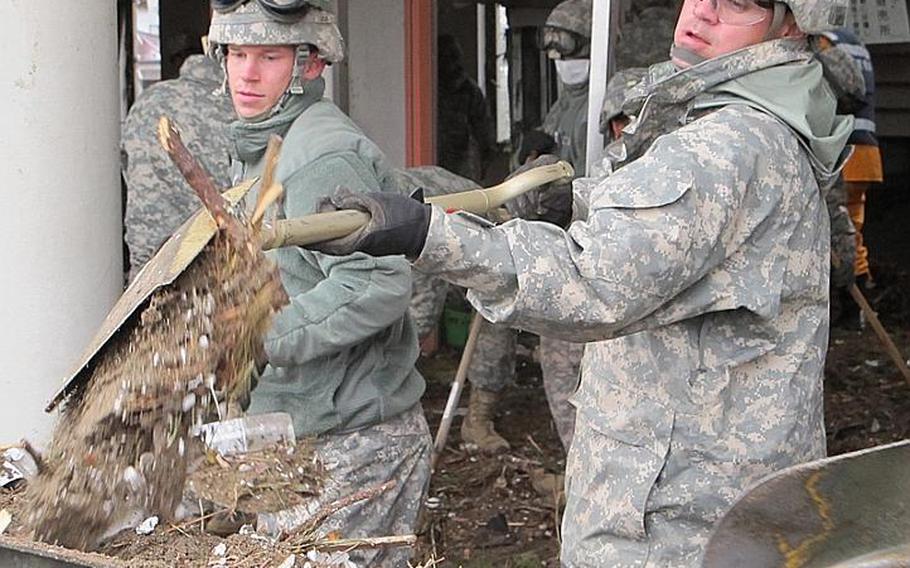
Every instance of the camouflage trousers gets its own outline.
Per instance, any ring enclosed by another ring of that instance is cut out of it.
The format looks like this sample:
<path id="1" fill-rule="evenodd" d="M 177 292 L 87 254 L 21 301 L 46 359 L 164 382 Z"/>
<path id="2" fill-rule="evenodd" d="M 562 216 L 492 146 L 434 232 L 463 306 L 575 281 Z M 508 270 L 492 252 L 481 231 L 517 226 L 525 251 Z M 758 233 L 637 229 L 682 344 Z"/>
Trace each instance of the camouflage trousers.
<path id="1" fill-rule="evenodd" d="M 574 435 L 576 413 L 574 405 L 569 400 L 576 390 L 579 382 L 581 361 L 584 351 L 584 345 L 541 336 L 540 341 L 540 361 L 544 387 L 552 416 L 564 448 L 568 451 Z"/>
<path id="2" fill-rule="evenodd" d="M 517 339 L 517 332 L 510 328 L 484 322 L 479 335 L 477 344 L 468 373 L 468 378 L 473 386 L 498 393 L 513 381 L 516 361 L 515 355 Z M 412 294 L 410 313 L 414 321 L 420 338 L 425 337 L 440 320 L 449 286 L 445 281 L 412 270 Z"/>
<path id="3" fill-rule="evenodd" d="M 327 479 L 321 495 L 306 503 L 285 511 L 258 515 L 257 531 L 274 535 L 305 523 L 320 508 L 354 493 L 393 480 L 395 485 L 375 496 L 343 508 L 327 518 L 317 530 L 320 537 L 335 531 L 345 538 L 387 536 L 415 533 L 419 508 L 428 490 L 430 474 L 429 465 L 432 441 L 420 404 L 385 422 L 349 433 L 320 436 L 315 439 L 315 450 L 326 466 Z M 350 558 L 358 566 L 406 567 L 412 551 L 407 548 L 387 548 L 383 549 L 350 551 Z"/>

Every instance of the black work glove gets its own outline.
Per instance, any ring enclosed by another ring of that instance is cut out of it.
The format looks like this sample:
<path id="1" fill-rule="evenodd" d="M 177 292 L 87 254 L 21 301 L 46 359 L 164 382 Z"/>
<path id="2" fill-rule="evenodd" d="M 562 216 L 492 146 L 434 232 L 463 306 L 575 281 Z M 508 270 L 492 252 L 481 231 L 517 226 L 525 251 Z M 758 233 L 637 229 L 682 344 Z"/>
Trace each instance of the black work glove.
<path id="1" fill-rule="evenodd" d="M 350 235 L 336 239 L 308 245 L 308 248 L 332 255 L 343 256 L 359 251 L 375 256 L 402 255 L 415 259 L 421 252 L 426 240 L 431 214 L 431 207 L 423 202 L 422 190 L 415 191 L 411 197 L 389 192 L 356 193 L 344 188 L 338 188 L 332 196 L 322 198 L 317 205 L 317 211 L 321 213 L 344 209 L 356 209 L 370 214 L 371 218 L 368 223 Z"/>
<path id="2" fill-rule="evenodd" d="M 523 164 L 527 161 L 529 157 L 533 160 L 542 155 L 547 154 L 552 154 L 557 148 L 555 139 L 553 137 L 541 130 L 532 130 L 523 135 L 517 158 L 519 164 Z"/>

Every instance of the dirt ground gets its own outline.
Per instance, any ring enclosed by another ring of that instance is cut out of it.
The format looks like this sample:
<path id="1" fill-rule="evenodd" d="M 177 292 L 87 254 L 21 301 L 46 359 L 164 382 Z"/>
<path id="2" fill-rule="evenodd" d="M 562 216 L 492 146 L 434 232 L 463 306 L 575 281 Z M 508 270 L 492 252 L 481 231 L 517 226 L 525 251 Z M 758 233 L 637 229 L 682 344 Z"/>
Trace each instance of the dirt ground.
<path id="1" fill-rule="evenodd" d="M 533 467 L 561 471 L 566 460 L 549 414 L 541 383 L 540 368 L 532 361 L 533 337 L 523 335 L 516 384 L 505 393 L 497 419 L 497 428 L 513 446 L 509 452 L 493 456 L 468 454 L 461 446 L 459 417 L 454 421 L 446 450 L 431 485 L 428 530 L 419 543 L 420 558 L 426 559 L 431 552 L 445 559 L 439 566 L 463 566 L 467 568 L 558 566 L 559 516 L 552 496 L 541 497 L 532 490 L 528 474 Z M 826 411 L 829 454 L 834 455 L 910 437 L 910 388 L 886 354 L 869 325 L 861 331 L 832 329 L 826 376 Z M 164 528 L 145 538 L 126 532 L 107 546 L 105 553 L 128 561 L 128 566 L 276 566 L 293 550 L 287 547 L 272 548 L 263 543 L 235 535 L 227 539 L 200 533 L 197 523 L 174 528 Z M 865 292 L 903 354 L 910 354 L 910 274 L 890 267 L 877 267 L 877 288 Z M 432 431 L 436 431 L 458 362 L 459 351 L 446 346 L 418 363 L 429 381 L 424 406 Z M 20 514 L 17 493 L 0 490 L 0 509 L 9 508 L 15 517 Z M 218 556 L 215 548 L 224 543 L 226 551 Z M 462 408 L 467 402 L 467 392 L 462 397 Z M 832 306 L 835 317 L 840 307 Z"/>

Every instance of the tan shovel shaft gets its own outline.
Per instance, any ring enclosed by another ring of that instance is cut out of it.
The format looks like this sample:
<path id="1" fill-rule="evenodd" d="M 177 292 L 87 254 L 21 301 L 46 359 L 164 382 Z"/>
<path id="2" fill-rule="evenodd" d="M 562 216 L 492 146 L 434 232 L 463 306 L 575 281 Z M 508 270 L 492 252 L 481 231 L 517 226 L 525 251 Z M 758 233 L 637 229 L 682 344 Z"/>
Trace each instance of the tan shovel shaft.
<path id="1" fill-rule="evenodd" d="M 568 162 L 562 161 L 553 164 L 534 168 L 490 188 L 462 192 L 429 198 L 427 202 L 441 207 L 447 210 L 459 210 L 479 214 L 484 214 L 500 206 L 504 203 L 532 189 L 548 183 L 564 179 L 571 179 L 574 175 L 574 170 Z M 262 248 L 267 250 L 284 246 L 303 246 L 314 243 L 343 237 L 357 230 L 371 220 L 369 214 L 354 210 L 342 210 L 333 212 L 313 214 L 294 219 L 277 221 L 271 229 L 262 229 Z"/>

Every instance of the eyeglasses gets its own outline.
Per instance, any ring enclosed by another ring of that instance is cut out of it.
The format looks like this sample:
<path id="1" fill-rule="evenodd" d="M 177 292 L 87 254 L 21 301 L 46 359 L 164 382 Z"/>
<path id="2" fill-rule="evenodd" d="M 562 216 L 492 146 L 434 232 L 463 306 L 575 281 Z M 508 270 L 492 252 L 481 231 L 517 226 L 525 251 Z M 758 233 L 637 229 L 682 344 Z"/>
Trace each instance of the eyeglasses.
<path id="1" fill-rule="evenodd" d="M 295 22 L 305 15 L 310 8 L 329 9 L 328 0 L 256 0 L 265 13 L 276 21 L 290 23 Z M 224 13 L 232 11 L 249 0 L 211 0 L 212 8 L 219 13 Z"/>
<path id="2" fill-rule="evenodd" d="M 719 22 L 729 25 L 738 26 L 751 26 L 760 23 L 769 16 L 773 3 L 762 0 L 708 0 L 717 16 Z M 700 3 L 703 0 L 695 0 Z"/>

